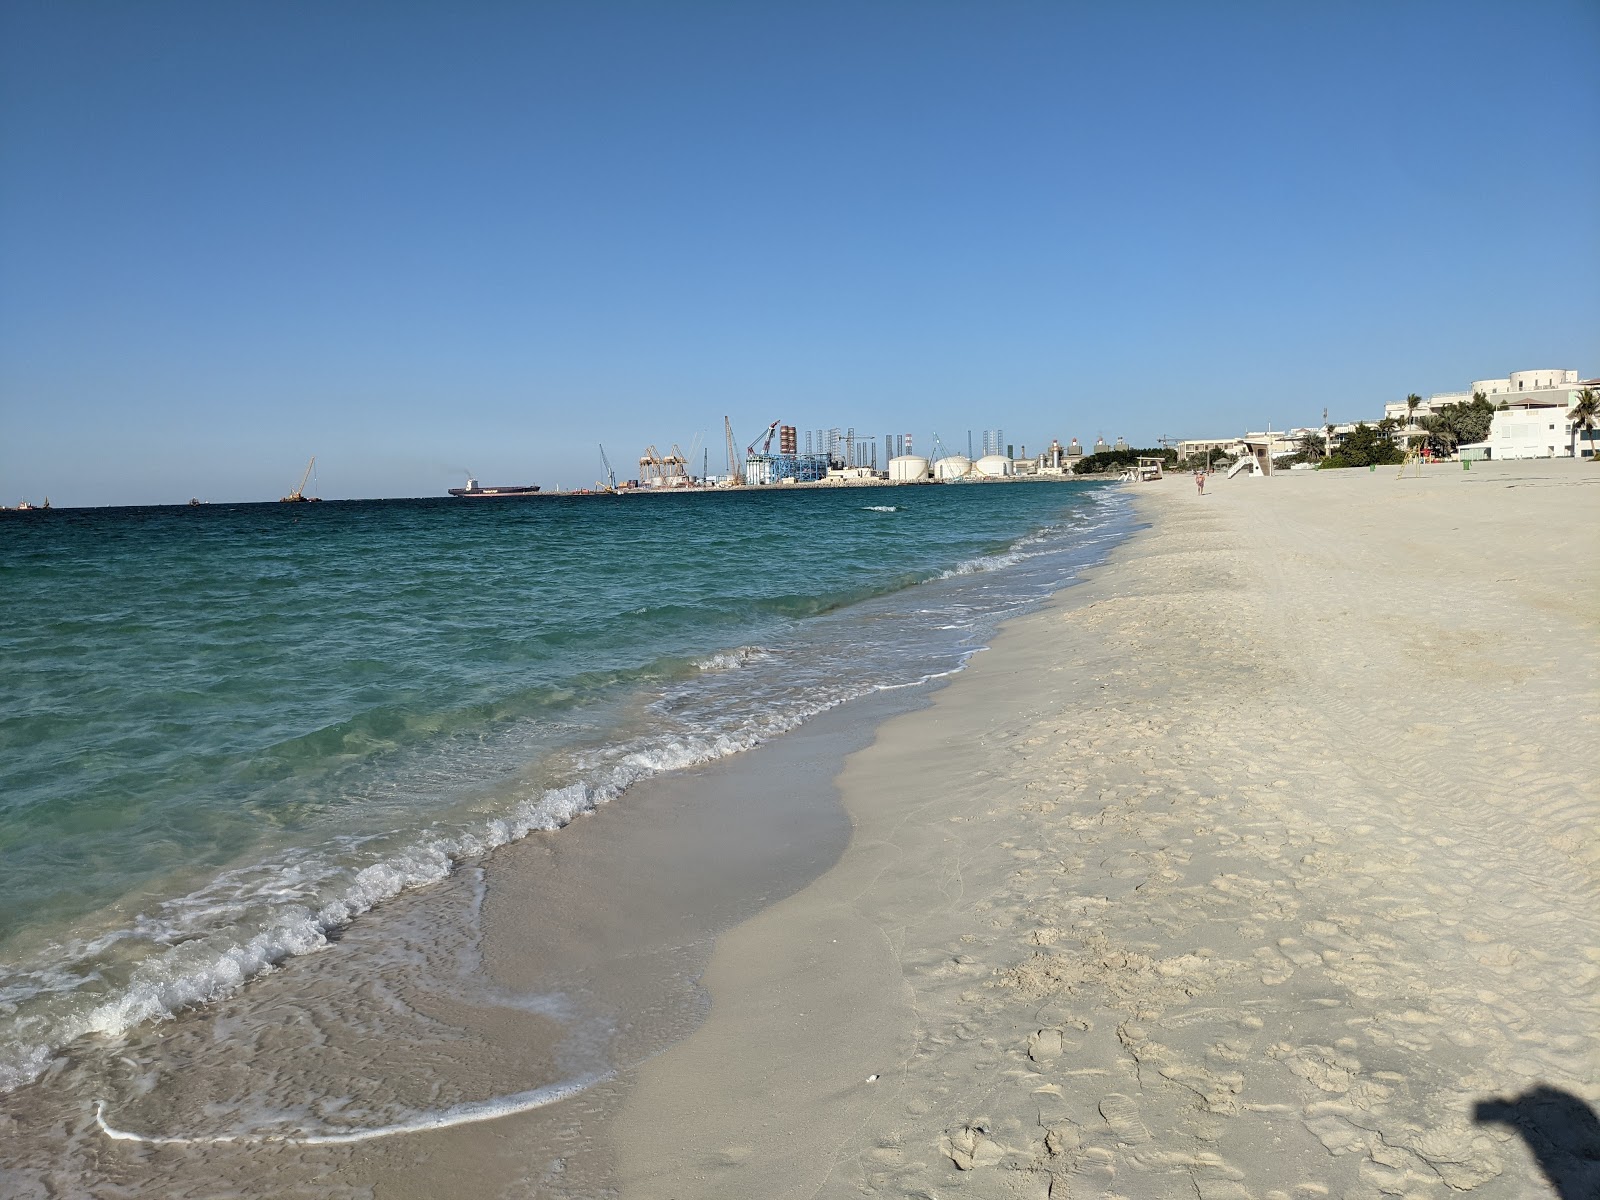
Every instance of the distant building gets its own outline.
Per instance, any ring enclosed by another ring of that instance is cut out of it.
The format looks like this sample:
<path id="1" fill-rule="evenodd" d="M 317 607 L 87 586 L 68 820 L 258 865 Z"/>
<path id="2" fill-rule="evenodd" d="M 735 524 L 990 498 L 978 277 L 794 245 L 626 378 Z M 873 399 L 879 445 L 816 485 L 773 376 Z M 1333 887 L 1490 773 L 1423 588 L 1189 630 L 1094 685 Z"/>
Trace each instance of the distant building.
<path id="1" fill-rule="evenodd" d="M 1505 378 L 1475 380 L 1468 391 L 1434 394 L 1417 409 L 1417 417 L 1436 413 L 1446 404 L 1468 403 L 1478 393 L 1497 406 L 1487 440 L 1457 448 L 1463 457 L 1509 459 L 1572 457 L 1574 452 L 1573 429 L 1567 415 L 1583 387 L 1596 385 L 1594 380 L 1582 381 L 1577 370 L 1546 368 L 1514 372 Z M 1402 427 L 1395 436 L 1402 442 L 1410 433 L 1405 403 L 1385 405 L 1385 415 L 1394 417 Z M 1576 443 L 1578 457 L 1593 457 L 1596 441 L 1591 431 L 1581 431 Z"/>
<path id="2" fill-rule="evenodd" d="M 1562 402 L 1546 404 L 1511 403 L 1494 414 L 1488 440 L 1474 445 L 1487 451 L 1486 456 L 1502 460 L 1571 457 L 1593 458 L 1600 441 L 1600 430 L 1578 430 L 1575 437 L 1569 413 L 1577 398 L 1578 381 L 1574 379 L 1572 388 L 1563 390 L 1543 389 L 1536 393 L 1520 393 L 1517 398 L 1558 395 Z"/>
<path id="3" fill-rule="evenodd" d="M 1536 397 L 1580 386 L 1578 371 L 1562 369 L 1538 369 L 1515 372 L 1504 378 L 1475 380 L 1468 390 L 1436 393 L 1421 402 L 1413 414 L 1404 400 L 1384 404 L 1384 415 L 1404 426 L 1425 416 L 1436 415 L 1447 404 L 1468 404 L 1475 394 L 1481 393 L 1497 406 L 1503 402 L 1513 405 L 1534 401 Z"/>
<path id="4" fill-rule="evenodd" d="M 1242 448 L 1242 441 L 1238 436 L 1215 439 L 1187 439 L 1179 442 L 1178 447 L 1179 462 L 1191 459 L 1204 459 L 1210 454 L 1224 454 L 1235 457 Z"/>

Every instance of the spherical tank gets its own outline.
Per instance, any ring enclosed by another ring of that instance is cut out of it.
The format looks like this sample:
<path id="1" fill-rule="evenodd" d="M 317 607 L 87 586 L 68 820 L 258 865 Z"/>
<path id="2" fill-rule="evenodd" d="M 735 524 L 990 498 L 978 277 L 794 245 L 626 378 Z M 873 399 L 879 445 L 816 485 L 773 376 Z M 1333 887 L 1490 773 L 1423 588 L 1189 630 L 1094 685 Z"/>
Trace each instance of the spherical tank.
<path id="1" fill-rule="evenodd" d="M 992 478 L 1011 476 L 1014 472 L 1014 466 L 1011 460 L 1001 455 L 994 454 L 981 457 L 975 465 L 976 474 Z"/>
<path id="2" fill-rule="evenodd" d="M 888 476 L 890 481 L 895 483 L 920 482 L 928 479 L 929 463 L 925 457 L 909 455 L 892 458 L 888 465 Z"/>
<path id="3" fill-rule="evenodd" d="M 939 460 L 934 466 L 935 477 L 941 480 L 948 480 L 965 478 L 973 472 L 973 465 L 970 459 L 963 455 L 950 455 Z"/>

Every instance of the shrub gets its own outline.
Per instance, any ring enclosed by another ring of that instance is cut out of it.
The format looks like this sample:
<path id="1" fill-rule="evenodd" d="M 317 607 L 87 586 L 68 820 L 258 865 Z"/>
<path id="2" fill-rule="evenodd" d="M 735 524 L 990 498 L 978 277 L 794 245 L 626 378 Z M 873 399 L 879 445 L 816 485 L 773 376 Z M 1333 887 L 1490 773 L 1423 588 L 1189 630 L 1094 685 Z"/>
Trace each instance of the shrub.
<path id="1" fill-rule="evenodd" d="M 1363 422 L 1347 435 L 1335 453 L 1324 459 L 1320 465 L 1324 469 L 1331 469 L 1377 465 L 1396 464 L 1403 461 L 1404 455 L 1383 432 Z"/>

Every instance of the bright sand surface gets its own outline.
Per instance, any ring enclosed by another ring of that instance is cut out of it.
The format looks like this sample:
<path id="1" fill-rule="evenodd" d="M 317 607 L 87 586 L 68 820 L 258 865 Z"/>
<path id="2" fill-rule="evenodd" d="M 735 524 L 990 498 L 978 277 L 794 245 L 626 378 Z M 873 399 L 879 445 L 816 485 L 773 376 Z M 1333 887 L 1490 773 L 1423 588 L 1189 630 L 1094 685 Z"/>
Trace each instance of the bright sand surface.
<path id="1" fill-rule="evenodd" d="M 1202 1197 L 1550 1196 L 1600 1196 L 1600 797 L 1594 784 L 1600 717 L 1600 468 L 1560 461 L 1430 468 L 1420 480 L 1388 468 L 1218 481 L 1203 499 L 1186 476 L 1138 488 L 1150 524 L 1087 581 L 1012 626 L 926 709 L 889 720 L 838 781 L 854 830 L 841 861 L 813 883 L 719 938 L 706 977 L 713 1007 L 700 1030 L 646 1064 L 611 1133 L 624 1197 Z"/>

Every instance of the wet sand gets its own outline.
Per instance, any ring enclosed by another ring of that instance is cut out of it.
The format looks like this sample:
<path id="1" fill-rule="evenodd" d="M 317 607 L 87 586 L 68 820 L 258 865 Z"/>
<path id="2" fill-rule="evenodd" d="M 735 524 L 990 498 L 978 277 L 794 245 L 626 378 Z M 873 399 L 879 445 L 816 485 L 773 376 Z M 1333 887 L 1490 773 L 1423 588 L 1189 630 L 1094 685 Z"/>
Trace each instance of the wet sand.
<path id="1" fill-rule="evenodd" d="M 1600 1196 L 1600 803 L 1592 754 L 1600 730 L 1600 468 L 1561 461 L 1430 468 L 1424 478 L 1397 479 L 1395 468 L 1218 481 L 1203 499 L 1185 476 L 1138 488 L 1150 527 L 1044 611 L 1017 621 L 925 710 L 888 721 L 838 780 L 853 827 L 849 848 L 828 874 L 719 938 L 705 980 L 713 1006 L 701 1029 L 645 1065 L 611 1132 L 623 1197 L 1299 1197 Z"/>

